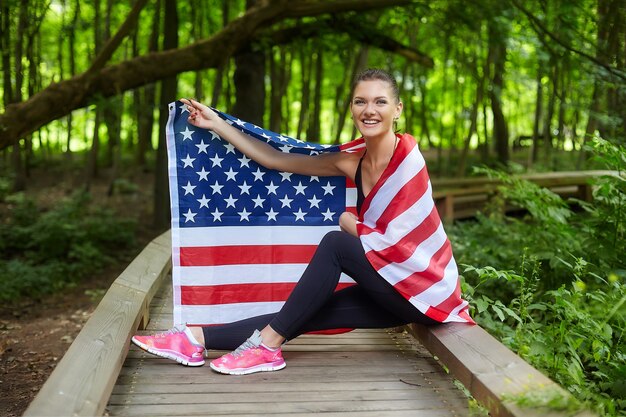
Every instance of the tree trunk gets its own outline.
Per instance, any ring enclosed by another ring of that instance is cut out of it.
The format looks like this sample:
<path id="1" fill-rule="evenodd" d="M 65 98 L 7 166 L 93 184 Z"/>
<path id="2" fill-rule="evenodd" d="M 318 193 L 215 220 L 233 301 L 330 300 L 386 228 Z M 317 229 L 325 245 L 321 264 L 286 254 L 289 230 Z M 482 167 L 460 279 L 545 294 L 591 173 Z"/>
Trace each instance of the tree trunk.
<path id="1" fill-rule="evenodd" d="M 136 158 L 138 165 L 146 167 L 146 153 L 153 150 L 152 140 L 154 121 L 154 109 L 156 106 L 156 85 L 153 83 L 141 88 L 139 96 L 142 105 L 137 107 L 138 128 L 137 151 Z M 162 4 L 160 0 L 155 1 L 151 31 L 149 39 L 148 48 L 148 53 L 155 53 L 158 49 L 158 42 L 160 30 L 161 12 Z"/>
<path id="2" fill-rule="evenodd" d="M 506 60 L 506 35 L 503 30 L 497 30 L 494 26 L 489 26 L 489 43 L 490 55 L 492 56 L 493 70 L 490 93 L 491 106 L 493 117 L 494 139 L 495 149 L 499 162 L 506 164 L 509 160 L 509 136 L 508 127 L 502 109 L 501 95 L 504 88 L 504 67 Z"/>
<path id="3" fill-rule="evenodd" d="M 214 108 L 218 106 L 219 98 L 221 94 L 223 87 L 224 73 L 228 74 L 229 62 L 227 58 L 223 63 L 219 64 L 216 71 L 213 91 L 212 95 L 211 104 Z M 222 0 L 222 28 L 226 27 L 229 21 L 230 7 L 230 0 Z M 226 107 L 229 108 L 228 104 Z"/>
<path id="4" fill-rule="evenodd" d="M 351 74 L 347 81 L 349 86 L 350 86 L 358 74 L 366 68 L 369 54 L 369 48 L 365 46 L 360 48 L 353 64 Z M 351 98 L 352 91 L 349 91 L 344 102 L 341 105 L 339 109 L 339 117 L 337 123 L 337 129 L 335 137 L 335 142 L 336 144 L 340 143 L 341 134 L 342 134 L 350 107 Z M 346 89 L 344 89 L 341 94 L 345 94 Z"/>
<path id="5" fill-rule="evenodd" d="M 271 87 L 270 94 L 270 121 L 269 125 L 270 130 L 277 132 L 281 132 L 283 121 L 283 113 L 282 104 L 287 88 L 289 80 L 287 59 L 287 54 L 284 47 L 279 47 L 279 53 L 278 62 L 271 49 L 268 57 L 270 60 Z"/>
<path id="6" fill-rule="evenodd" d="M 427 96 L 426 79 L 425 75 L 416 74 L 417 84 L 421 96 L 420 103 L 420 116 L 421 136 L 425 136 L 429 147 L 432 150 L 435 146 L 432 141 L 428 121 L 428 116 L 429 112 L 428 107 Z"/>
<path id="7" fill-rule="evenodd" d="M 537 76 L 536 81 L 537 85 L 536 90 L 536 104 L 535 108 L 533 130 L 531 148 L 529 155 L 529 160 L 528 167 L 530 168 L 537 160 L 539 152 L 539 140 L 541 128 L 540 127 L 543 105 L 543 87 L 542 83 L 543 73 L 543 64 L 541 60 L 537 66 Z"/>
<path id="8" fill-rule="evenodd" d="M 460 177 L 464 176 L 466 167 L 467 157 L 469 151 L 471 140 L 475 133 L 477 133 L 477 117 L 480 106 L 483 101 L 485 77 L 488 71 L 487 65 L 487 60 L 485 59 L 486 64 L 480 76 L 476 73 L 476 91 L 474 103 L 473 103 L 470 115 L 470 127 L 467 135 L 464 141 L 463 147 L 457 166 L 456 176 Z"/>
<path id="9" fill-rule="evenodd" d="M 301 104 L 296 137 L 301 139 L 303 132 L 306 132 L 307 126 L 310 97 L 310 90 L 313 61 L 312 54 L 308 53 L 310 50 L 310 43 L 308 42 L 300 48 L 301 54 L 300 59 L 302 70 L 301 89 L 302 87 L 301 101 L 300 99 Z"/>
<path id="10" fill-rule="evenodd" d="M 78 20 L 80 16 L 80 0 L 76 0 L 74 3 L 74 8 L 71 26 L 68 36 L 68 42 L 69 64 L 70 66 L 69 70 L 72 77 L 76 75 L 75 43 L 76 38 L 75 33 L 78 28 Z M 66 157 L 71 158 L 72 153 L 71 146 L 73 119 L 72 113 L 69 113 L 66 120 L 66 129 L 67 133 L 66 140 Z"/>
<path id="11" fill-rule="evenodd" d="M 556 97 L 558 89 L 558 83 L 559 71 L 558 64 L 551 59 L 553 66 L 551 74 L 551 90 L 548 94 L 549 96 L 546 115 L 543 126 L 543 131 L 544 149 L 545 153 L 544 157 L 547 166 L 551 158 L 553 148 L 552 137 L 552 122 L 556 100 Z"/>
<path id="12" fill-rule="evenodd" d="M 176 99 L 177 87 L 177 76 L 172 76 L 162 81 L 161 86 L 159 127 L 159 138 L 157 152 L 155 172 L 154 209 L 154 226 L 159 229 L 164 229 L 168 227 L 170 222 L 169 183 L 167 164 L 167 155 L 165 130 L 169 114 L 168 104 Z M 163 50 L 168 50 L 178 48 L 178 16 L 176 4 L 176 0 L 164 0 L 164 27 Z"/>
<path id="13" fill-rule="evenodd" d="M 22 101 L 23 69 L 22 65 L 23 51 L 23 42 L 26 35 L 28 20 L 28 0 L 20 0 L 20 4 L 19 11 L 14 54 L 15 76 L 15 86 L 12 95 L 12 101 L 17 102 Z M 12 163 L 14 175 L 13 192 L 25 190 L 26 186 L 26 174 L 24 162 L 22 156 L 22 151 L 20 139 L 13 144 L 12 157 Z"/>
<path id="14" fill-rule="evenodd" d="M 321 101 L 322 94 L 323 72 L 323 48 L 319 44 L 316 49 L 315 60 L 315 84 L 313 102 L 313 110 L 310 115 L 308 127 L 306 135 L 308 141 L 315 142 L 319 142 L 321 138 L 320 120 L 322 100 Z"/>

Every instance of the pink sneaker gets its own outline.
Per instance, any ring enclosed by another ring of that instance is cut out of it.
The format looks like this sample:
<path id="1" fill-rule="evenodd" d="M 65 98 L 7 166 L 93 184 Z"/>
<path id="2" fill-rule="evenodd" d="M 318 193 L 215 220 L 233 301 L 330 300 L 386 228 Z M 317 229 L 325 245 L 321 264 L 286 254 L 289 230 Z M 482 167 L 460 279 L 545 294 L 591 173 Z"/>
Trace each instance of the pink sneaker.
<path id="1" fill-rule="evenodd" d="M 149 336 L 144 336 L 136 335 L 131 338 L 131 341 L 142 349 L 148 352 L 161 357 L 173 360 L 185 366 L 200 366 L 204 364 L 204 347 L 191 342 L 183 330 L 174 328 L 164 333 L 160 333 Z"/>
<path id="2" fill-rule="evenodd" d="M 234 351 L 210 362 L 210 367 L 214 370 L 220 373 L 234 375 L 242 375 L 265 371 L 273 371 L 283 369 L 286 365 L 282 355 L 281 349 L 271 350 L 263 346 L 260 331 L 256 330 L 250 338 Z"/>

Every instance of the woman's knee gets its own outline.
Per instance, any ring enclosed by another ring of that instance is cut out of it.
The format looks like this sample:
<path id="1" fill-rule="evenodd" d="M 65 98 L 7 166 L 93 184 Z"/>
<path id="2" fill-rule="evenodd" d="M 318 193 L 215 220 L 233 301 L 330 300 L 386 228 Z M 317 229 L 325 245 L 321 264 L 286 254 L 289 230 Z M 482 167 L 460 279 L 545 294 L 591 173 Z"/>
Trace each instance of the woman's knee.
<path id="1" fill-rule="evenodd" d="M 355 242 L 359 242 L 358 238 L 355 237 L 345 232 L 335 230 L 327 233 L 322 239 L 319 245 L 320 248 L 333 249 L 339 249 L 344 248 L 348 245 L 354 244 Z"/>

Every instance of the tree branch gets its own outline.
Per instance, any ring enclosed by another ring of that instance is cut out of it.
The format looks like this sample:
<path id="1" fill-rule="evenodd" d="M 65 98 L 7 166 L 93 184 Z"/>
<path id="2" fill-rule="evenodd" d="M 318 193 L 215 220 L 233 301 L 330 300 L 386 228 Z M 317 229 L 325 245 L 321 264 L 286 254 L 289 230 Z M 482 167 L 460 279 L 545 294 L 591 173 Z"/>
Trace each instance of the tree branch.
<path id="1" fill-rule="evenodd" d="M 297 39 L 309 38 L 314 36 L 318 37 L 327 34 L 341 32 L 348 34 L 351 38 L 363 43 L 374 46 L 387 51 L 392 52 L 404 57 L 410 61 L 415 62 L 425 67 L 430 68 L 434 67 L 434 62 L 432 58 L 426 54 L 416 49 L 406 46 L 381 32 L 365 25 L 361 20 L 350 17 L 346 17 L 332 16 L 332 17 L 318 20 L 308 23 L 301 23 L 289 28 L 281 29 L 263 35 L 261 42 L 267 37 L 272 45 L 287 44 L 292 42 Z"/>
<path id="2" fill-rule="evenodd" d="M 74 110 L 86 106 L 97 98 L 106 98 L 162 79 L 183 72 L 218 67 L 224 60 L 231 56 L 254 39 L 259 30 L 284 19 L 350 11 L 360 11 L 409 4 L 412 0 L 338 0 L 331 2 L 316 0 L 266 0 L 259 6 L 251 9 L 242 16 L 232 21 L 225 27 L 210 38 L 182 48 L 149 54 L 106 67 L 94 72 L 85 72 L 67 80 L 52 84 L 25 101 L 7 106 L 4 113 L 0 115 L 0 149 L 6 148 L 24 136 L 35 131 L 46 124 L 68 114 Z"/>
<path id="3" fill-rule="evenodd" d="M 115 51 L 130 32 L 133 27 L 135 26 L 141 11 L 145 6 L 149 0 L 137 0 L 127 17 L 114 36 L 108 40 L 98 55 L 94 60 L 89 68 L 86 72 L 91 73 L 98 71 L 104 67 Z"/>
<path id="4" fill-rule="evenodd" d="M 526 16 L 530 21 L 537 34 L 540 32 L 550 38 L 563 48 L 567 50 L 583 57 L 606 70 L 610 73 L 626 81 L 626 73 L 625 73 L 593 56 L 577 49 L 566 43 L 559 38 L 545 27 L 539 19 L 515 0 L 510 0 L 512 4 Z"/>

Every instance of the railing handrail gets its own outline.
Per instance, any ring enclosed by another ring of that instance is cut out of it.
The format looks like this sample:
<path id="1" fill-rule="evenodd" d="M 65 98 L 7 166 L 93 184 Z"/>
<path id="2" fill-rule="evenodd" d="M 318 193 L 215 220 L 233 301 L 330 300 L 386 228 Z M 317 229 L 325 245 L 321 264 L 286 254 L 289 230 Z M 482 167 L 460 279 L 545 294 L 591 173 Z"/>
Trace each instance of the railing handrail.
<path id="1" fill-rule="evenodd" d="M 103 414 L 111 393 L 127 354 L 130 338 L 141 325 L 147 323 L 149 305 L 153 296 L 171 269 L 171 238 L 169 230 L 151 241 L 113 283 L 64 356 L 27 409 L 24 416 L 98 416 Z"/>

